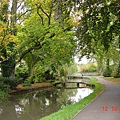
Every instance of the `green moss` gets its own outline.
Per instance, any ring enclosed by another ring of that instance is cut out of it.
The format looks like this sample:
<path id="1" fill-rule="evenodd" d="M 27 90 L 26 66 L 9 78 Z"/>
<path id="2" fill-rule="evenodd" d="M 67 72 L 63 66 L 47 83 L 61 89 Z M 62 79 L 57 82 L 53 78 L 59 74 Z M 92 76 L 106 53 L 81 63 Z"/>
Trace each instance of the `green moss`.
<path id="1" fill-rule="evenodd" d="M 61 110 L 58 110 L 60 111 L 54 113 L 49 116 L 45 117 L 39 120 L 70 120 L 81 110 L 89 103 L 97 96 L 101 93 L 99 92 L 102 92 L 104 87 L 102 87 L 104 86 L 100 84 L 95 78 L 91 78 L 91 82 L 90 80 L 89 84 L 95 84 L 94 92 L 90 94 L 90 95 L 86 97 L 82 100 L 81 101 L 76 103 L 76 104 L 69 105 L 65 107 Z"/>

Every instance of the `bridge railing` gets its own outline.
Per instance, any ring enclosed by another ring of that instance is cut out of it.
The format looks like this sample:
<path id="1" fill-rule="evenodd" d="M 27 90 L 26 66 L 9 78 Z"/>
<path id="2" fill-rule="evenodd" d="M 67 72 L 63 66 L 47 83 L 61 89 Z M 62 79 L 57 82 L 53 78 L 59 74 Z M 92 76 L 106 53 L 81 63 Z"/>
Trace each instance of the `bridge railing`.
<path id="1" fill-rule="evenodd" d="M 90 81 L 89 77 L 83 76 L 71 76 L 73 75 L 69 76 L 68 77 L 65 82 L 84 82 L 85 83 Z"/>
<path id="2" fill-rule="evenodd" d="M 97 76 L 102 74 L 98 72 L 97 72 L 82 72 L 80 73 L 84 76 Z"/>

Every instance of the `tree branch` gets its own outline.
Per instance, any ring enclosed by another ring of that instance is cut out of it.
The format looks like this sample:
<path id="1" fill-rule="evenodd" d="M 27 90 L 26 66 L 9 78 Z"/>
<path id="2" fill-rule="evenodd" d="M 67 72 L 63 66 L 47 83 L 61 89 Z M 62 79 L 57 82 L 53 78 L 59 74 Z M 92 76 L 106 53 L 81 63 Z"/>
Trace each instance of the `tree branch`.
<path id="1" fill-rule="evenodd" d="M 22 4 L 24 1 L 25 0 L 22 0 L 17 8 L 18 10 Z"/>
<path id="2" fill-rule="evenodd" d="M 18 17 L 17 20 L 18 20 L 24 15 L 28 12 L 32 11 L 33 10 L 35 9 L 29 9 L 27 10 Z"/>
<path id="3" fill-rule="evenodd" d="M 45 12 L 41 6 L 42 5 L 39 6 L 42 12 L 47 16 L 48 20 L 48 25 L 50 25 L 50 20 L 52 10 L 51 12 L 50 10 L 50 15 L 49 15 Z"/>
<path id="4" fill-rule="evenodd" d="M 39 49 L 43 47 L 40 45 L 36 45 L 34 46 L 33 46 L 26 50 L 20 55 L 20 59 L 16 62 L 16 64 L 20 62 L 25 56 L 27 54 L 33 50 L 34 49 Z"/>
<path id="5" fill-rule="evenodd" d="M 37 8 L 37 13 L 39 16 L 41 20 L 42 24 L 43 26 L 44 24 L 43 18 L 39 12 L 40 7 L 37 5 L 36 4 Z"/>

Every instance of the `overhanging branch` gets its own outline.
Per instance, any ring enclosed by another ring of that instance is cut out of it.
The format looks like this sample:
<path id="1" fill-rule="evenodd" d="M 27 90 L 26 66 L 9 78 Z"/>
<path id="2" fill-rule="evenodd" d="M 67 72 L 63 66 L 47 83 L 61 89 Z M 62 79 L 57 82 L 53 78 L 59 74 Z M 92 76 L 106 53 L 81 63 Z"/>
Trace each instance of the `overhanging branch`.
<path id="1" fill-rule="evenodd" d="M 33 50 L 35 49 L 39 49 L 43 47 L 40 45 L 36 45 L 34 46 L 33 46 L 26 50 L 21 54 L 19 59 L 16 63 L 16 64 L 20 62 L 25 56 L 27 54 Z"/>

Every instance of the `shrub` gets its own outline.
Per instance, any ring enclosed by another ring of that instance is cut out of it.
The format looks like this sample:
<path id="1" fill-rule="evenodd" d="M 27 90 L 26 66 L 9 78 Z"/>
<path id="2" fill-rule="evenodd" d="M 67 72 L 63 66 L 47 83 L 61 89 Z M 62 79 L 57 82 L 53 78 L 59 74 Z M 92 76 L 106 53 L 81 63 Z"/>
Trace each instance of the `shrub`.
<path id="1" fill-rule="evenodd" d="M 24 81 L 22 80 L 24 79 L 18 78 L 12 78 L 4 77 L 0 77 L 0 82 L 1 80 L 0 84 L 1 82 L 1 86 L 3 90 L 4 91 L 8 90 L 9 88 L 12 89 L 16 89 L 16 86 Z M 6 89 L 7 90 L 5 90 L 5 89 Z"/>
<path id="2" fill-rule="evenodd" d="M 0 91 L 8 92 L 9 88 L 9 85 L 5 84 L 3 81 L 2 82 L 0 78 Z"/>
<path id="3" fill-rule="evenodd" d="M 1 100 L 7 96 L 9 95 L 7 93 L 0 90 L 0 100 Z"/>
<path id="4" fill-rule="evenodd" d="M 45 82 L 47 80 L 40 74 L 36 74 L 38 75 L 34 75 L 28 78 L 27 78 L 25 82 L 27 81 L 32 84 L 38 82 Z"/>
<path id="5" fill-rule="evenodd" d="M 104 71 L 103 74 L 104 77 L 111 77 L 112 71 L 108 66 Z"/>
<path id="6" fill-rule="evenodd" d="M 116 69 L 116 72 L 114 76 L 116 78 L 120 78 L 120 61 L 119 64 Z"/>
<path id="7" fill-rule="evenodd" d="M 28 67 L 27 69 L 26 65 L 23 64 L 25 63 L 21 63 L 17 68 L 16 66 L 16 72 L 15 70 L 16 76 L 17 78 L 21 78 L 26 79 L 28 76 Z"/>
<path id="8" fill-rule="evenodd" d="M 21 84 L 24 86 L 31 86 L 31 85 L 30 81 L 27 80 L 23 82 L 25 83 Z"/>

